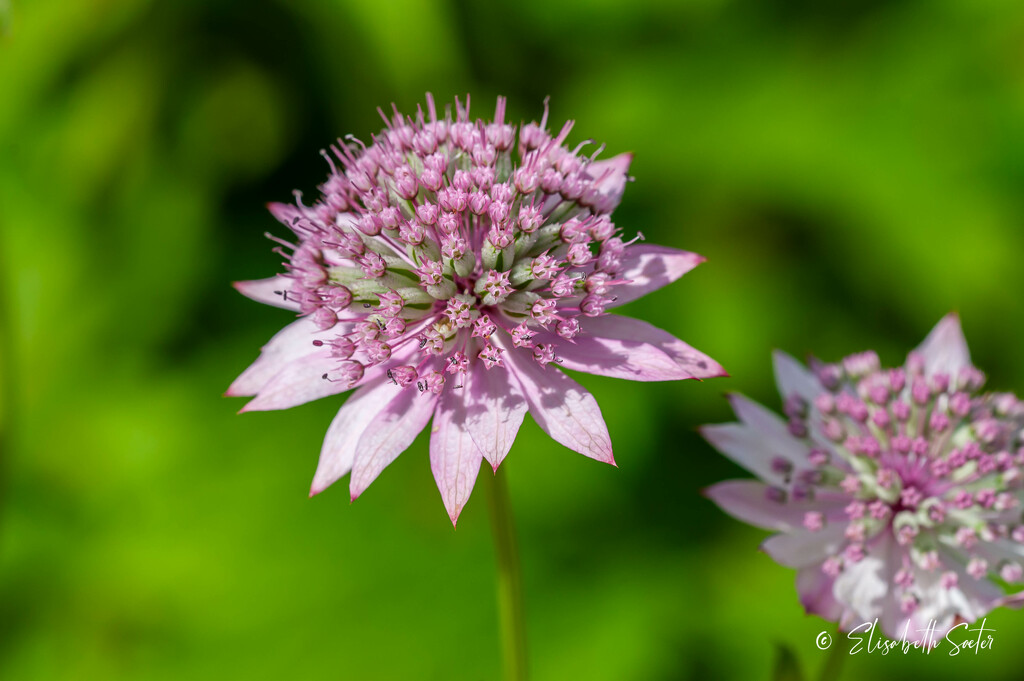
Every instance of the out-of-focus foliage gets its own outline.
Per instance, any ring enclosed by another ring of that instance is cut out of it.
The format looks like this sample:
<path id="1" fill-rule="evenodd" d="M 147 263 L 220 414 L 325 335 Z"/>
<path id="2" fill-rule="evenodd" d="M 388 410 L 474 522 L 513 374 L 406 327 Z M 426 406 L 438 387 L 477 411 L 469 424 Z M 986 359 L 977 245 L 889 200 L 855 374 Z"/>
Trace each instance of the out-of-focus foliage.
<path id="1" fill-rule="evenodd" d="M 484 476 L 455 533 L 431 480 L 424 441 L 407 452 L 352 506 L 342 485 L 311 501 L 305 496 L 325 429 L 342 397 L 283 412 L 233 415 L 242 403 L 219 395 L 289 315 L 238 297 L 229 281 L 270 275 L 279 265 L 262 232 L 283 233 L 262 206 L 314 188 L 327 170 L 316 152 L 337 136 L 378 131 L 377 104 L 412 110 L 428 89 L 441 99 L 471 91 L 475 110 L 490 111 L 496 94 L 507 94 L 514 120 L 536 119 L 550 94 L 553 120 L 577 119 L 573 139 L 605 141 L 609 153 L 635 151 L 634 176 L 616 220 L 653 241 L 704 253 L 710 261 L 677 284 L 635 304 L 633 310 L 715 356 L 735 378 L 704 383 L 630 384 L 586 377 L 607 416 L 620 468 L 603 467 L 560 448 L 529 423 L 507 461 L 524 555 L 532 666 L 538 680 L 768 679 L 778 644 L 794 651 L 809 678 L 826 662 L 813 639 L 828 624 L 802 613 L 790 571 L 755 550 L 762 534 L 725 517 L 698 493 L 715 480 L 743 474 L 700 441 L 693 427 L 731 418 L 722 391 L 739 390 L 775 406 L 768 351 L 774 347 L 831 358 L 872 346 L 893 364 L 948 310 L 959 310 L 976 359 L 996 388 L 1024 391 L 1024 268 L 1024 5 L 1006 0 L 855 2 L 709 0 L 637 2 L 521 0 L 508 6 L 467 0 L 293 1 L 0 0 L 0 672 L 4 679 L 486 679 L 499 673 Z M 1024 613 L 994 613 L 995 649 L 976 655 L 861 655 L 847 661 L 847 678 L 1019 678 Z"/>

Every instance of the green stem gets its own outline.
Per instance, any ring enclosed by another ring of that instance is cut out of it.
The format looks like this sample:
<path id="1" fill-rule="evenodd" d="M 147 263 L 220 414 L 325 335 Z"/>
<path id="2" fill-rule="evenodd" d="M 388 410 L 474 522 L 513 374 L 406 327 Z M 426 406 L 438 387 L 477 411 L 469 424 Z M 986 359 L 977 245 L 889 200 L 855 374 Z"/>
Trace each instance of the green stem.
<path id="1" fill-rule="evenodd" d="M 846 638 L 837 631 L 832 645 L 821 671 L 819 678 L 822 681 L 837 681 L 840 676 L 845 658 L 849 656 L 849 649 Z"/>
<path id="2" fill-rule="evenodd" d="M 492 529 L 495 544 L 497 567 L 497 592 L 501 642 L 506 681 L 525 681 L 527 677 L 526 635 L 521 572 L 511 504 L 504 472 L 500 469 L 494 476 L 490 497 Z"/>
<path id="3" fill-rule="evenodd" d="M 19 366 L 14 357 L 15 347 L 15 335 L 12 317 L 13 304 L 8 301 L 11 282 L 2 282 L 3 276 L 0 277 L 0 296 L 0 500 L 7 494 L 8 459 L 12 456 L 15 443 L 13 431 L 15 427 L 15 392 L 16 378 L 13 374 Z M 5 253 L 4 244 L 0 242 L 0 272 L 11 272 L 10 262 L 4 258 Z M 0 36 L 4 30 L 3 21 L 4 0 L 0 0 Z M 3 503 L 0 503 L 0 528 L 6 510 Z"/>

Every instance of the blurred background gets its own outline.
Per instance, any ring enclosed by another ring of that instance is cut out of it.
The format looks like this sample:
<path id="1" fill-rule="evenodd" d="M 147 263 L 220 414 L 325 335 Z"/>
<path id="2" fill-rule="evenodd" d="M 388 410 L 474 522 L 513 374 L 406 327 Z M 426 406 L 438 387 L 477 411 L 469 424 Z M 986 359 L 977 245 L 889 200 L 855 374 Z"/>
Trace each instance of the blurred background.
<path id="1" fill-rule="evenodd" d="M 734 377 L 701 383 L 637 384 L 583 377 L 602 405 L 616 449 L 617 470 L 563 450 L 528 421 L 506 463 L 521 538 L 533 677 L 539 680 L 769 679 L 779 644 L 790 648 L 806 674 L 816 675 L 825 661 L 814 636 L 832 625 L 802 613 L 792 572 L 756 550 L 765 534 L 727 518 L 699 494 L 703 486 L 745 473 L 703 444 L 694 427 L 732 419 L 723 391 L 741 391 L 777 409 L 770 349 L 834 358 L 871 347 L 895 365 L 948 310 L 959 310 L 974 357 L 995 388 L 1024 392 L 1024 267 L 1024 6 L 1013 0 L 794 1 L 772 0 L 521 0 L 508 7 L 466 0 L 292 1 L 0 0 L 0 677 L 7 679 L 494 679 L 499 674 L 493 557 L 483 479 L 454 532 L 434 486 L 422 437 L 353 505 L 343 483 L 310 501 L 306 496 L 324 433 L 342 396 L 281 412 L 234 415 L 245 401 L 220 396 L 290 314 L 239 297 L 230 281 L 268 276 L 280 267 L 263 232 L 284 233 L 263 206 L 315 188 L 327 172 L 318 150 L 347 132 L 366 139 L 381 127 L 377 105 L 413 111 L 427 89 L 444 102 L 471 91 L 476 115 L 491 116 L 496 94 L 508 95 L 512 121 L 538 120 L 549 94 L 553 124 L 577 120 L 570 143 L 593 137 L 614 153 L 635 151 L 634 176 L 615 221 L 660 243 L 703 253 L 709 263 L 629 309 L 716 357 Z M 978 655 L 863 655 L 849 659 L 844 678 L 1017 679 L 1021 674 L 1024 612 L 992 613 L 995 647 Z"/>

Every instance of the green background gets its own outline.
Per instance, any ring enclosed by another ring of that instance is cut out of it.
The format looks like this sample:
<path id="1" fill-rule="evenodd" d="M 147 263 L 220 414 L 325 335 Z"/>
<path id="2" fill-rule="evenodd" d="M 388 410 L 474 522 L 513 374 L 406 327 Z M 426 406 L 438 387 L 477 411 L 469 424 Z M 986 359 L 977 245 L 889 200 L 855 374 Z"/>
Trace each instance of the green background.
<path id="1" fill-rule="evenodd" d="M 237 296 L 230 281 L 268 276 L 280 266 L 263 232 L 284 233 L 263 205 L 315 187 L 327 170 L 317 151 L 346 132 L 366 139 L 382 125 L 374 108 L 394 101 L 408 113 L 430 89 L 440 101 L 471 91 L 476 115 L 491 116 L 495 94 L 506 94 L 513 121 L 537 119 L 549 94 L 553 121 L 577 120 L 570 143 L 591 137 L 637 156 L 616 223 L 655 242 L 701 252 L 709 263 L 628 309 L 713 355 L 734 378 L 645 385 L 583 377 L 601 403 L 616 448 L 617 470 L 564 450 L 528 422 L 506 462 L 523 552 L 532 670 L 537 680 L 768 679 L 781 643 L 814 675 L 826 660 L 813 639 L 834 626 L 802 613 L 792 573 L 756 550 L 764 533 L 729 519 L 699 494 L 703 486 L 744 473 L 700 441 L 695 426 L 732 418 L 722 392 L 735 389 L 777 408 L 770 363 L 771 348 L 832 358 L 871 347 L 895 365 L 948 310 L 959 310 L 975 359 L 995 388 L 1024 391 L 1024 227 L 1024 7 L 1016 0 L 905 0 L 901 2 L 521 0 L 507 7 L 461 0 L 360 3 L 316 1 L 0 0 L 0 677 L 7 679 L 494 679 L 499 666 L 485 475 L 453 532 L 431 476 L 422 437 L 353 505 L 342 483 L 314 500 L 305 498 L 323 435 L 341 396 L 282 412 L 234 415 L 244 402 L 220 394 L 290 315 Z M 858 656 L 848 660 L 845 678 L 1018 679 L 1024 655 L 1024 613 L 997 611 L 994 649 L 979 655 Z"/>

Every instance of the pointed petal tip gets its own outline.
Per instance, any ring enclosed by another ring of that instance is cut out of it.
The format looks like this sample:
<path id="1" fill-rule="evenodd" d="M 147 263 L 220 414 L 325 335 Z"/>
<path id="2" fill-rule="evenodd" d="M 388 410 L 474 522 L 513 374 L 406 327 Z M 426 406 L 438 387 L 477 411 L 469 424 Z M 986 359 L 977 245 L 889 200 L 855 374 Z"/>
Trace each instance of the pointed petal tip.
<path id="1" fill-rule="evenodd" d="M 962 321 L 959 311 L 953 310 L 943 316 L 936 325 L 936 328 L 940 327 L 949 326 L 962 327 Z"/>
<path id="2" fill-rule="evenodd" d="M 243 389 L 239 388 L 238 385 L 239 381 L 235 380 L 222 394 L 223 397 L 242 397 L 251 396 L 253 393 L 246 394 Z"/>
<path id="3" fill-rule="evenodd" d="M 256 399 L 255 397 L 248 402 L 239 409 L 238 414 L 247 413 L 255 411 L 265 411 L 258 406 L 260 405 L 252 406 Z"/>

